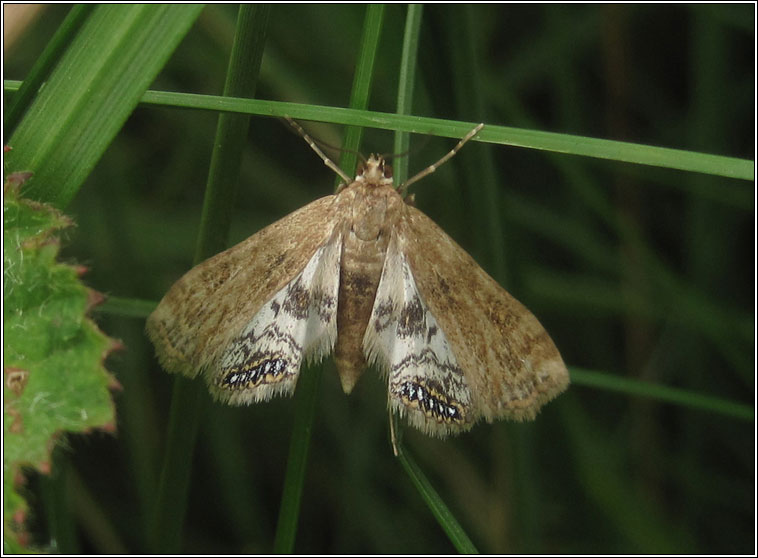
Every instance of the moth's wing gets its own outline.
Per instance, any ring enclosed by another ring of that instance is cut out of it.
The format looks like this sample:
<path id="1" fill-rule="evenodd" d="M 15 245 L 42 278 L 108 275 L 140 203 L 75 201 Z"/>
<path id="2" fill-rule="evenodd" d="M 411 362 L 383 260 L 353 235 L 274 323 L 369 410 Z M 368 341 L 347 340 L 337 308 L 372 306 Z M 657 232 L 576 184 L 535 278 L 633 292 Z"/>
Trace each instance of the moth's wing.
<path id="1" fill-rule="evenodd" d="M 464 375 L 470 393 L 473 412 L 490 422 L 500 418 L 523 420 L 533 418 L 541 406 L 565 390 L 569 382 L 568 372 L 555 345 L 546 331 L 531 312 L 509 294 L 476 263 L 473 258 L 430 219 L 414 207 L 407 206 L 397 228 L 401 250 L 408 262 L 422 299 L 439 324 Z"/>
<path id="2" fill-rule="evenodd" d="M 430 434 L 442 436 L 469 428 L 478 417 L 472 407 L 472 393 L 463 369 L 459 365 L 442 328 L 421 295 L 407 258 L 401 247 L 400 234 L 393 230 L 388 247 L 372 311 L 363 341 L 364 354 L 369 363 L 376 363 L 387 376 L 388 386 L 388 404 L 392 410 L 407 418 L 412 425 Z"/>
<path id="3" fill-rule="evenodd" d="M 336 337 L 336 298 L 338 289 L 341 239 L 338 230 L 335 196 L 327 196 L 309 204 L 258 232 L 246 240 L 194 267 L 174 284 L 148 319 L 146 328 L 162 366 L 168 371 L 193 377 L 203 371 L 214 396 L 232 403 L 242 403 L 267 398 L 276 392 L 293 390 L 300 364 L 304 357 L 321 357 L 330 351 Z"/>
<path id="4" fill-rule="evenodd" d="M 306 359 L 318 360 L 332 351 L 337 337 L 337 306 L 340 271 L 341 237 L 336 229 L 326 242 L 316 250 L 301 272 L 265 302 L 239 333 L 228 343 L 220 358 L 218 366 L 208 375 L 210 389 L 216 398 L 234 404 L 249 403 L 268 399 L 275 394 L 290 393 L 294 390 L 302 361 Z"/>

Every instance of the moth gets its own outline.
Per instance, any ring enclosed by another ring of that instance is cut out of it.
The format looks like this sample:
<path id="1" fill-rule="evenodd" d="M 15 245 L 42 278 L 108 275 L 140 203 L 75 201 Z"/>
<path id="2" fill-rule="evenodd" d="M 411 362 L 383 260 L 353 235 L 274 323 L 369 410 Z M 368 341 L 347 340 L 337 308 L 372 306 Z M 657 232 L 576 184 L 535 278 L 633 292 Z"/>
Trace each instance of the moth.
<path id="1" fill-rule="evenodd" d="M 233 405 L 250 404 L 293 393 L 303 363 L 319 361 L 333 351 L 342 388 L 348 395 L 368 365 L 376 365 L 387 383 L 389 409 L 429 435 L 443 437 L 467 430 L 481 419 L 533 419 L 541 406 L 558 395 L 569 383 L 568 372 L 554 343 L 535 317 L 482 269 L 455 241 L 401 195 L 408 185 L 436 170 L 484 126 L 479 124 L 444 157 L 398 188 L 394 186 L 391 168 L 381 156 L 371 155 L 360 167 L 354 180 L 341 171 L 296 124 L 290 120 L 327 165 L 345 180 L 335 194 L 320 198 L 261 230 L 244 241 L 194 267 L 172 286 L 147 321 L 146 330 L 166 371 L 194 377 L 202 373 L 214 398 Z"/>

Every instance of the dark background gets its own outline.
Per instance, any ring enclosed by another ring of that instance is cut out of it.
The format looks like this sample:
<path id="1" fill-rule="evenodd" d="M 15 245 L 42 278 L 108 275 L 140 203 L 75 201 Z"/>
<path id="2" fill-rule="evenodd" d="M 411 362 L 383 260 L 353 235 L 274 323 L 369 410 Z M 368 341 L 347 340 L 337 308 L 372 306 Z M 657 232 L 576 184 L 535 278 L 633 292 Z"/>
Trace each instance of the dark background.
<path id="1" fill-rule="evenodd" d="M 748 404 L 754 402 L 754 184 L 718 177 L 473 142 L 444 169 L 414 186 L 418 205 L 541 319 L 569 366 L 659 383 Z M 544 409 L 535 423 L 482 425 L 455 439 L 440 441 L 406 430 L 406 444 L 480 551 L 491 553 L 754 553 L 755 453 L 754 423 L 578 384 Z M 635 5 L 431 5 L 424 8 L 414 114 L 626 141 L 753 159 L 755 136 L 754 5 Z M 217 116 L 211 112 L 139 107 L 121 131 L 67 211 L 77 222 L 62 256 L 90 267 L 86 283 L 107 295 L 156 301 L 191 265 Z M 387 438 L 386 388 L 372 369 L 366 373 L 351 396 L 344 397 L 329 359 L 320 390 L 295 551 L 302 553 L 447 553 L 455 551 L 392 454 Z M 100 328 L 127 346 L 107 362 L 124 388 L 117 396 L 118 433 L 69 437 L 57 451 L 58 474 L 66 475 L 82 552 L 145 552 L 144 532 L 162 461 L 172 381 L 160 368 L 143 333 L 144 320 L 99 313 Z M 229 408 L 210 402 L 202 409 L 183 550 L 192 553 L 271 552 L 292 425 L 293 400 L 280 399 L 248 408 Z M 275 5 L 256 97 L 333 106 L 347 106 L 365 6 Z M 335 179 L 303 141 L 274 118 L 253 117 L 229 245 L 331 190 Z M 220 95 L 234 31 L 237 6 L 208 6 L 151 89 Z M 389 5 L 386 14 L 370 109 L 394 112 L 405 6 Z M 22 79 L 68 10 L 52 5 L 5 54 L 5 79 Z M 478 161 L 476 150 L 486 150 L 496 169 L 498 200 L 493 210 L 503 234 L 490 237 L 493 209 L 481 201 L 481 185 L 466 180 L 465 167 Z M 413 138 L 411 173 L 436 160 L 452 146 L 452 140 Z M 367 129 L 363 151 L 391 151 L 392 134 Z M 313 123 L 308 130 L 327 143 L 340 144 L 340 127 Z M 707 326 L 714 308 L 735 330 L 724 339 Z M 34 517 L 35 536 L 46 541 L 44 513 Z M 678 292 L 661 287 L 661 269 L 672 278 Z M 631 223 L 641 244 L 622 231 L 621 221 Z M 476 65 L 455 63 L 468 52 Z"/>

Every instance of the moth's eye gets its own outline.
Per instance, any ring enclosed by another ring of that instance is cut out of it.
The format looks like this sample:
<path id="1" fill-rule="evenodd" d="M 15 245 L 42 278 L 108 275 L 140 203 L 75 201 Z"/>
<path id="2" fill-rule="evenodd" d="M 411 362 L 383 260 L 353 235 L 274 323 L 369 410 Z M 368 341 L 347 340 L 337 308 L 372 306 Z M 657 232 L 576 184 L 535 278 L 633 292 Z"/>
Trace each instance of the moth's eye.
<path id="1" fill-rule="evenodd" d="M 366 169 L 365 163 L 364 162 L 360 162 L 357 169 L 357 175 L 363 175 Z"/>
<path id="2" fill-rule="evenodd" d="M 383 176 L 386 178 L 392 178 L 393 174 L 392 166 L 385 164 L 383 166 Z"/>

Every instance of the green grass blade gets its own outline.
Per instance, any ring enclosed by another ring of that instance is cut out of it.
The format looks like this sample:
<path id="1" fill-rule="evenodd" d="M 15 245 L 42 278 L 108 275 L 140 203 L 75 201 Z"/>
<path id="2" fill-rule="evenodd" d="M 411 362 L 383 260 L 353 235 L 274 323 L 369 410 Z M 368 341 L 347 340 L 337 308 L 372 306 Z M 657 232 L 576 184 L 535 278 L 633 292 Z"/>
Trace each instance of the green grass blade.
<path id="1" fill-rule="evenodd" d="M 374 72 L 374 68 L 384 16 L 384 5 L 378 4 L 369 4 L 366 8 L 363 31 L 351 93 L 349 105 L 351 109 L 365 110 L 368 106 Z M 340 157 L 339 165 L 348 175 L 353 176 L 357 165 L 357 152 L 360 148 L 363 131 L 363 127 L 359 125 L 348 127 L 343 144 L 343 151 Z M 341 183 L 338 176 L 334 185 Z"/>
<path id="2" fill-rule="evenodd" d="M 53 465 L 50 475 L 41 477 L 42 497 L 45 503 L 45 508 L 51 543 L 51 551 L 63 554 L 81 554 L 81 550 L 77 530 L 76 522 L 70 506 L 70 494 L 69 479 L 72 467 L 68 456 L 58 449 L 53 452 Z"/>
<path id="3" fill-rule="evenodd" d="M 151 546 L 157 552 L 174 553 L 179 551 L 187 498 L 192 458 L 201 411 L 198 405 L 207 399 L 201 382 L 189 382 L 183 378 L 176 378 L 171 405 L 168 439 L 150 536 Z M 249 123 L 249 116 L 227 113 L 219 116 L 216 138 L 204 201 L 200 230 L 196 246 L 195 264 L 226 248 L 231 213 L 236 195 L 241 155 Z M 238 22 L 225 85 L 225 93 L 237 96 L 254 94 L 264 46 L 270 8 L 266 6 L 242 5 L 239 11 Z"/>
<path id="4" fill-rule="evenodd" d="M 600 372 L 570 367 L 571 380 L 573 384 L 622 393 L 631 396 L 639 396 L 694 409 L 712 412 L 738 419 L 748 421 L 754 421 L 754 409 L 747 405 L 724 399 L 677 388 Z"/>
<path id="5" fill-rule="evenodd" d="M 123 297 L 109 296 L 102 304 L 94 309 L 98 313 L 127 317 L 140 318 L 147 318 L 152 311 L 156 309 L 157 303 L 154 301 L 143 300 Z"/>
<path id="6" fill-rule="evenodd" d="M 36 174 L 25 190 L 25 195 L 63 207 L 72 199 L 113 138 L 201 11 L 203 5 L 114 4 L 97 6 L 39 93 L 8 143 L 13 149 L 6 158 L 6 169 L 32 171 Z"/>
<path id="7" fill-rule="evenodd" d="M 203 207 L 200 232 L 194 261 L 199 262 L 226 248 L 231 215 L 236 198 L 241 157 L 248 131 L 250 116 L 223 112 L 219 117 L 215 143 Z M 231 97 L 254 96 L 263 54 L 270 11 L 270 5 L 241 5 L 239 12 L 236 40 L 233 46 L 224 94 Z"/>
<path id="8" fill-rule="evenodd" d="M 646 255 L 646 275 L 655 281 L 660 294 L 651 297 L 639 289 L 631 289 L 622 295 L 616 281 L 565 273 L 559 274 L 542 270 L 535 266 L 530 266 L 525 275 L 528 289 L 551 303 L 569 310 L 590 306 L 595 313 L 611 315 L 640 317 L 659 322 L 669 322 L 702 334 L 704 338 L 711 342 L 736 370 L 748 370 L 750 356 L 745 350 L 752 344 L 752 318 L 741 309 L 728 307 L 717 299 L 688 285 L 685 278 L 677 276 L 649 251 Z"/>
<path id="9" fill-rule="evenodd" d="M 753 160 L 610 140 L 487 124 L 475 140 L 506 145 L 655 166 L 753 181 Z M 168 93 L 150 91 L 145 94 L 142 101 L 152 104 L 162 104 L 200 109 L 237 111 L 252 114 L 276 116 L 289 115 L 293 118 L 362 126 L 440 136 L 459 139 L 472 129 L 476 123 L 406 115 L 395 115 L 387 113 L 273 101 L 254 101 L 239 99 L 226 99 L 220 102 L 218 97 L 192 94 Z"/>
<path id="10" fill-rule="evenodd" d="M 161 474 L 154 504 L 154 511 L 148 526 L 148 542 L 151 552 L 165 554 L 176 554 L 181 545 L 182 529 L 186 508 L 193 450 L 197 434 L 198 422 L 207 399 L 203 383 L 178 376 L 174 379 L 167 437 Z"/>
<path id="11" fill-rule="evenodd" d="M 18 91 L 14 96 L 5 115 L 4 125 L 6 134 L 12 133 L 42 85 L 74 37 L 96 6 L 92 4 L 76 4 L 71 9 L 63 22 L 47 45 L 44 51 L 37 60 Z"/>
<path id="12" fill-rule="evenodd" d="M 416 488 L 459 553 L 464 554 L 478 554 L 478 551 L 449 509 L 411 456 L 404 449 L 399 452 L 398 459 Z"/>
<path id="13" fill-rule="evenodd" d="M 400 66 L 397 105 L 397 114 L 412 114 L 413 91 L 416 78 L 417 58 L 420 30 L 423 12 L 423 4 L 409 4 L 407 10 Z M 408 179 L 408 157 L 397 157 L 392 161 L 393 167 L 393 174 L 396 184 L 403 184 Z M 408 133 L 398 131 L 395 135 L 393 154 L 401 154 L 408 151 L 410 143 L 410 137 Z"/>
<path id="14" fill-rule="evenodd" d="M 444 502 L 430 484 L 421 470 L 415 462 L 404 450 L 399 450 L 398 458 L 419 493 L 458 551 L 462 553 L 478 553 L 465 532 Z M 412 108 L 413 92 L 416 75 L 416 64 L 423 5 L 408 5 L 398 87 L 397 114 L 408 114 Z M 408 157 L 398 157 L 393 162 L 393 174 L 396 184 L 402 184 L 408 177 Z M 409 137 L 407 132 L 396 132 L 395 137 L 394 152 L 399 154 L 409 150 Z M 403 425 L 394 414 L 390 417 L 397 435 L 397 445 L 401 447 Z"/>
<path id="15" fill-rule="evenodd" d="M 407 7 L 406 20 L 399 72 L 397 106 L 397 114 L 409 114 L 412 109 L 414 85 L 416 76 L 418 45 L 423 11 L 423 5 L 412 4 Z M 400 157 L 393 159 L 393 175 L 396 185 L 404 184 L 408 177 L 408 157 Z M 395 134 L 393 153 L 400 154 L 407 152 L 410 144 L 410 133 L 398 131 Z M 394 413 L 390 413 L 390 430 L 396 431 L 397 443 L 401 444 L 403 424 Z"/>
<path id="16" fill-rule="evenodd" d="M 295 414 L 290 450 L 274 544 L 274 552 L 283 554 L 293 552 L 295 540 L 311 430 L 316 408 L 317 391 L 321 374 L 312 370 L 301 375 L 296 393 Z M 351 96 L 351 106 L 364 109 L 368 104 L 370 89 L 383 18 L 383 6 L 368 5 L 366 13 L 362 39 Z M 348 133 L 343 148 L 357 151 L 360 141 L 360 132 Z M 356 154 L 345 151 L 340 161 L 341 169 L 354 168 Z"/>
<path id="17" fill-rule="evenodd" d="M 468 149 L 458 157 L 469 187 L 462 188 L 465 202 L 471 209 L 471 215 L 477 216 L 471 224 L 472 236 L 475 240 L 472 250 L 497 281 L 505 285 L 509 284 L 505 260 L 508 249 L 506 241 L 508 237 L 500 208 L 508 201 L 501 198 L 501 186 L 508 178 L 497 176 L 494 153 L 490 145 L 472 149 Z M 456 114 L 472 120 L 474 124 L 487 121 L 486 103 L 483 92 L 485 80 L 481 68 L 486 46 L 480 44 L 474 12 L 471 5 L 461 4 L 448 11 L 444 21 L 449 45 L 447 55 L 450 61 L 451 77 L 455 93 Z M 489 129 L 487 124 L 478 136 Z M 472 129 L 470 125 L 465 133 Z"/>
<path id="18" fill-rule="evenodd" d="M 276 554 L 289 554 L 293 552 L 299 517 L 303 486 L 307 464 L 307 459 L 313 422 L 317 406 L 320 382 L 323 372 L 323 364 L 301 372 L 295 396 L 293 430 L 285 475 L 282 498 L 274 541 L 273 549 Z"/>
<path id="19" fill-rule="evenodd" d="M 474 141 L 479 141 L 626 162 L 753 181 L 753 161 L 748 159 L 618 141 L 488 124 Z M 147 91 L 140 99 L 143 104 L 281 117 L 286 115 L 298 120 L 309 120 L 441 136 L 458 139 L 471 130 L 476 123 L 354 109 L 273 101 L 222 97 L 205 95 L 156 91 Z M 5 80 L 5 91 L 12 92 L 18 90 L 22 82 Z"/>

